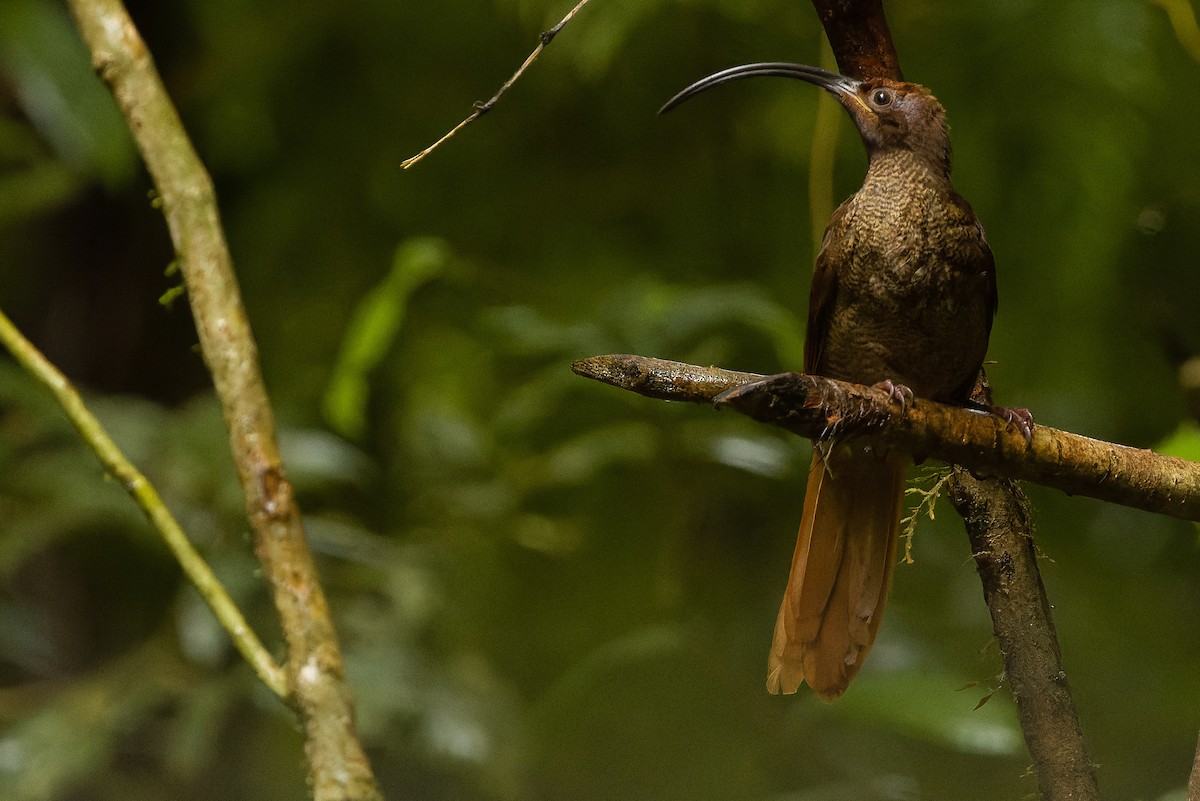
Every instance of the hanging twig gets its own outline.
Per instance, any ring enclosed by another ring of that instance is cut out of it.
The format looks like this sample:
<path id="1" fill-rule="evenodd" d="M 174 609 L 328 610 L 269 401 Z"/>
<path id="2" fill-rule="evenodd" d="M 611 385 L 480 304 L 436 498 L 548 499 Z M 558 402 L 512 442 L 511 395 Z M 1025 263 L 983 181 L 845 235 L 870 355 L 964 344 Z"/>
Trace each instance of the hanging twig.
<path id="1" fill-rule="evenodd" d="M 556 25 L 539 35 L 539 43 L 516 71 L 488 101 L 474 103 L 474 111 L 436 141 L 417 154 L 401 162 L 401 167 L 406 170 L 418 163 L 442 144 L 453 137 L 462 129 L 492 109 L 501 97 L 523 74 L 541 54 L 554 38 L 590 0 L 581 0 Z"/>

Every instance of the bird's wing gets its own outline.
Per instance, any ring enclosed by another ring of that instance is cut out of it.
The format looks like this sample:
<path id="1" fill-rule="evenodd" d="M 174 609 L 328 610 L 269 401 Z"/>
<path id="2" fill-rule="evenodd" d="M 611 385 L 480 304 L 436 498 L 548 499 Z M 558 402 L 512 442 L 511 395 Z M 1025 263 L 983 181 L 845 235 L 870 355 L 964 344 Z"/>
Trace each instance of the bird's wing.
<path id="1" fill-rule="evenodd" d="M 848 245 L 845 235 L 848 204 L 844 203 L 835 210 L 825 231 L 821 249 L 816 260 L 811 286 L 805 347 L 805 372 L 811 374 L 821 374 L 821 362 L 830 318 L 836 299 L 838 278 L 836 265 L 843 262 L 843 251 Z"/>
<path id="2" fill-rule="evenodd" d="M 958 264 L 964 269 L 977 272 L 984 276 L 986 280 L 990 312 L 987 322 L 989 336 L 994 316 L 998 307 L 998 297 L 995 260 L 984 231 L 968 201 L 956 192 L 951 192 L 951 201 L 960 218 L 963 225 L 973 227 L 977 233 L 977 237 L 966 237 L 956 240 L 959 245 L 955 253 L 949 254 L 951 263 Z"/>

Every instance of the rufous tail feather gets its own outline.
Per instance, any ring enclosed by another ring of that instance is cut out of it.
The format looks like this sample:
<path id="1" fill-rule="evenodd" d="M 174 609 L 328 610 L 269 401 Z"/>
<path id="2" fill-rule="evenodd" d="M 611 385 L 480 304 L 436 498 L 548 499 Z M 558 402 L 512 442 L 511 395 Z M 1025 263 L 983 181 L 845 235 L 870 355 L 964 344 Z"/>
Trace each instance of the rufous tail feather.
<path id="1" fill-rule="evenodd" d="M 867 452 L 842 446 L 825 455 L 814 451 L 799 533 L 788 582 L 775 627 L 768 665 L 767 689 L 773 693 L 793 693 L 806 681 L 823 701 L 829 702 L 842 695 L 860 668 L 877 635 L 894 568 L 904 484 L 905 458 L 897 454 L 881 459 Z"/>

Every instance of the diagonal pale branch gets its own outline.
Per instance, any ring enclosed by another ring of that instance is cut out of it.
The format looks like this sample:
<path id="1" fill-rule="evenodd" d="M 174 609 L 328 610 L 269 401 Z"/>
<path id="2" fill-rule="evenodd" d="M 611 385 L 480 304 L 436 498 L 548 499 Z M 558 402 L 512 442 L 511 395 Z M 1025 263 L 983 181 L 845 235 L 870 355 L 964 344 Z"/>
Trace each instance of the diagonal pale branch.
<path id="1" fill-rule="evenodd" d="M 231 449 L 246 500 L 247 515 L 255 535 L 256 553 L 271 588 L 288 648 L 286 667 L 289 695 L 302 723 L 313 795 L 319 801 L 380 798 L 369 763 L 355 731 L 352 704 L 335 631 L 289 483 L 280 460 L 273 417 L 258 364 L 258 357 L 220 222 L 212 182 L 189 139 L 156 70 L 146 46 L 120 0 L 69 0 L 69 5 L 97 73 L 109 87 L 128 124 L 157 189 L 173 243 L 180 262 L 204 358 L 211 373 L 229 431 Z"/>
<path id="2" fill-rule="evenodd" d="M 840 434 L 861 434 L 923 458 L 932 457 L 981 473 L 1031 481 L 1075 495 L 1084 495 L 1140 509 L 1200 522 L 1200 464 L 1037 425 L 1030 442 L 993 415 L 916 398 L 904 414 L 881 391 L 831 379 L 794 373 L 766 376 L 629 355 L 605 355 L 577 361 L 571 366 L 577 374 L 655 398 L 727 406 L 754 418 L 811 438 Z"/>
<path id="3" fill-rule="evenodd" d="M 239 651 L 266 685 L 279 697 L 286 697 L 288 690 L 286 677 L 244 618 L 236 604 L 200 554 L 196 550 L 149 480 L 131 463 L 84 403 L 80 395 L 64 375 L 30 342 L 20 332 L 7 316 L 0 312 L 0 340 L 22 367 L 52 393 L 72 423 L 106 469 L 131 496 L 160 534 L 192 584 L 211 609 Z"/>

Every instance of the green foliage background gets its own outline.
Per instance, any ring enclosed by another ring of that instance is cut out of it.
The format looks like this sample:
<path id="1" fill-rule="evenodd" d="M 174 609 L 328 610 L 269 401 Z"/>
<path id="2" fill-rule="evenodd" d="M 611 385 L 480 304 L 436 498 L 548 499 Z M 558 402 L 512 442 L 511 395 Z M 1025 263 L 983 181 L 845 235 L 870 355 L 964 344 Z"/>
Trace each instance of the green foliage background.
<path id="1" fill-rule="evenodd" d="M 410 172 L 398 166 L 493 92 L 570 4 L 508 0 L 438 3 L 186 0 L 130 5 L 212 175 L 283 431 L 285 449 L 340 627 L 365 739 L 389 799 L 1011 799 L 1036 793 L 1006 687 L 976 711 L 1002 670 L 962 529 L 947 505 L 918 528 L 914 566 L 901 566 L 880 641 L 857 683 L 837 705 L 764 693 L 764 656 L 799 520 L 808 444 L 727 413 L 645 400 L 573 377 L 570 360 L 603 352 L 633 352 L 767 373 L 799 367 L 813 244 L 807 190 L 817 90 L 791 82 L 749 82 L 704 96 L 662 119 L 654 110 L 684 84 L 722 67 L 754 60 L 820 61 L 821 31 L 807 2 L 594 0 L 495 110 Z M 1175 371 L 1199 347 L 1200 67 L 1158 3 L 1123 0 L 916 2 L 889 4 L 890 18 L 908 77 L 933 87 L 950 112 L 958 186 L 985 222 L 999 265 L 1001 300 L 989 369 L 1002 401 L 1032 407 L 1040 422 L 1128 444 L 1197 453 Z M 255 683 L 139 516 L 36 387 L 6 362 L 0 376 L 0 794 L 12 799 L 286 799 L 304 795 L 299 735 L 288 713 Z M 278 642 L 268 598 L 255 572 L 224 438 L 184 302 L 156 303 L 178 284 L 163 223 L 131 143 L 58 2 L 0 0 L 0 304 L 87 393 L 120 442 L 152 477 L 265 637 Z M 1108 799 L 1181 799 L 1200 718 L 1200 555 L 1191 525 L 1033 488 L 1045 572 L 1070 677 Z M 855 189 L 866 163 L 848 123 L 840 123 L 832 203 Z"/>

